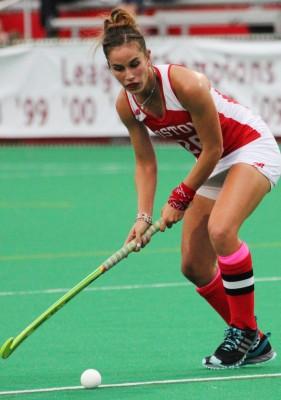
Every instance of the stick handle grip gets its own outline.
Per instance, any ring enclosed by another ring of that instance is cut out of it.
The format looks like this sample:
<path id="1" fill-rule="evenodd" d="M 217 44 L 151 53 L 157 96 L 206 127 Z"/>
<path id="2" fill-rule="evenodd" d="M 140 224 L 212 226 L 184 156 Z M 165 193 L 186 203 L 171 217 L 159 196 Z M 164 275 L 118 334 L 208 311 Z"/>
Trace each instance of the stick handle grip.
<path id="1" fill-rule="evenodd" d="M 117 251 L 102 264 L 105 268 L 107 270 L 111 268 L 117 263 L 121 260 L 128 256 L 135 248 L 136 246 L 136 240 L 134 239 L 126 245 L 124 245 L 121 249 Z M 151 238 L 154 234 L 160 230 L 161 219 L 160 219 L 150 226 L 146 231 L 143 236 L 143 237 L 147 238 Z"/>

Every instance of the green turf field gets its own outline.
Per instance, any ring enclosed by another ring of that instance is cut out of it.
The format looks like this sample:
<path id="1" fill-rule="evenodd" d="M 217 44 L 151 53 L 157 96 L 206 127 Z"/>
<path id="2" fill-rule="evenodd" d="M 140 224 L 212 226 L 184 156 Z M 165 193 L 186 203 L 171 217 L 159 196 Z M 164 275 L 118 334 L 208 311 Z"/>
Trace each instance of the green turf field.
<path id="1" fill-rule="evenodd" d="M 6 360 L 0 360 L 0 399 L 33 399 L 162 400 L 202 399 L 215 400 L 223 398 L 237 400 L 244 396 L 250 399 L 279 399 L 281 394 L 281 373 L 280 356 L 268 365 L 223 371 L 208 371 L 201 366 L 201 359 L 213 351 L 222 339 L 224 324 L 196 293 L 193 286 L 187 283 L 180 273 L 180 239 L 181 227 L 180 223 L 171 230 L 155 235 L 151 243 L 140 254 L 132 254 L 80 294 L 41 327 Z M 0 221 L 0 312 L 1 317 L 0 344 L 11 336 L 15 336 L 70 288 L 99 266 L 105 259 L 122 246 L 129 229 L 133 223 L 136 211 L 133 179 L 134 171 L 134 159 L 130 146 L 112 147 L 4 147 L 0 149 Z M 261 329 L 272 331 L 272 344 L 280 355 L 281 309 L 280 297 L 281 287 L 281 239 L 280 234 L 281 218 L 280 207 L 281 185 L 270 194 L 243 228 L 241 235 L 250 245 L 253 252 L 256 276 L 256 310 Z M 159 178 L 155 212 L 155 220 L 171 189 L 180 182 L 192 165 L 192 157 L 178 147 L 156 146 L 159 162 Z M 80 374 L 87 368 L 99 369 L 103 378 L 103 386 L 93 390 L 80 389 Z M 34 393 L 23 393 L 32 389 Z"/>

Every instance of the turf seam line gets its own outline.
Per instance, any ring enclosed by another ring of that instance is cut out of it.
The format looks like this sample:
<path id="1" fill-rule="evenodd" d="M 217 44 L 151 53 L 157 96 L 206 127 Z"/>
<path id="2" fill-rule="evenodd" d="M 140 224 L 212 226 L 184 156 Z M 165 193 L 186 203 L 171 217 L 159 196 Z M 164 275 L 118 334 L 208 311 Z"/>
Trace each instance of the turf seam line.
<path id="1" fill-rule="evenodd" d="M 0 255 L 0 262 L 13 261 L 39 260 L 48 259 L 86 258 L 91 258 L 99 256 L 106 256 L 112 254 L 114 250 L 102 250 L 98 251 L 93 251 L 62 253 L 46 253 L 30 254 L 8 255 Z M 180 254 L 180 247 L 174 247 L 172 248 L 168 248 L 146 249 L 145 255 L 160 254 Z M 278 249 L 281 248 L 281 241 L 277 242 L 266 242 L 250 243 L 250 247 L 253 249 L 263 249 L 274 248 Z M 68 203 L 68 207 L 72 207 L 72 205 Z"/>

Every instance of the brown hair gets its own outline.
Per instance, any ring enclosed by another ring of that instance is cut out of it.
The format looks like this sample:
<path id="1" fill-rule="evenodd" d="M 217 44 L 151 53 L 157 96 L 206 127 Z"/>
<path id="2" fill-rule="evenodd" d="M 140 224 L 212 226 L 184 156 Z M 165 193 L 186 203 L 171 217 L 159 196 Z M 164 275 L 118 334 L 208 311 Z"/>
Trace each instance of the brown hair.
<path id="1" fill-rule="evenodd" d="M 114 8 L 111 12 L 109 17 L 104 20 L 104 28 L 103 35 L 101 41 L 104 53 L 107 59 L 111 49 L 117 46 L 121 46 L 122 44 L 131 42 L 136 41 L 139 45 L 141 50 L 145 52 L 146 50 L 146 46 L 144 38 L 137 26 L 135 19 L 130 13 L 123 9 L 119 8 Z"/>

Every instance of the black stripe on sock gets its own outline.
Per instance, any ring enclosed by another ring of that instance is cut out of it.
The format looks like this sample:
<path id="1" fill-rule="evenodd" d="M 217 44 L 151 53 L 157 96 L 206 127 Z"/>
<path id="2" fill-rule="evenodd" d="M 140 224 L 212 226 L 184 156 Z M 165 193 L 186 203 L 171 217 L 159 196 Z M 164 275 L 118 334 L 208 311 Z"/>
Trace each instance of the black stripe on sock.
<path id="1" fill-rule="evenodd" d="M 254 284 L 243 288 L 235 289 L 231 289 L 225 288 L 226 295 L 227 294 L 233 296 L 246 294 L 250 293 L 254 291 Z"/>
<path id="2" fill-rule="evenodd" d="M 233 282 L 240 281 L 251 278 L 253 275 L 253 269 L 251 269 L 251 270 L 244 273 L 233 275 L 226 274 L 222 273 L 221 275 L 223 280 L 227 281 L 228 282 Z"/>

